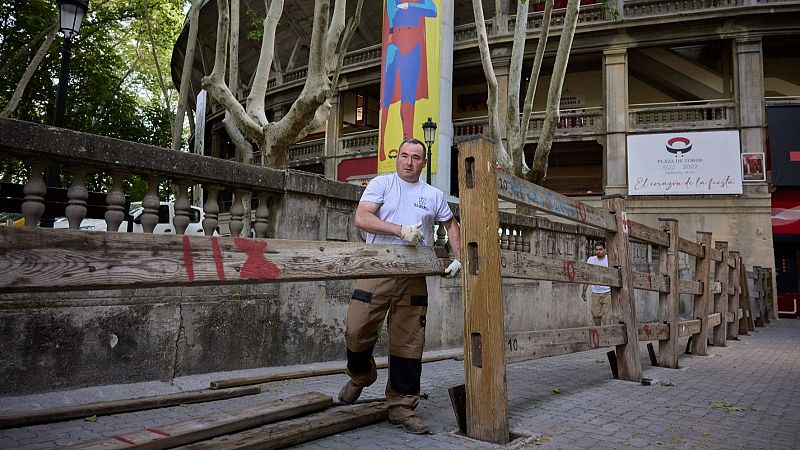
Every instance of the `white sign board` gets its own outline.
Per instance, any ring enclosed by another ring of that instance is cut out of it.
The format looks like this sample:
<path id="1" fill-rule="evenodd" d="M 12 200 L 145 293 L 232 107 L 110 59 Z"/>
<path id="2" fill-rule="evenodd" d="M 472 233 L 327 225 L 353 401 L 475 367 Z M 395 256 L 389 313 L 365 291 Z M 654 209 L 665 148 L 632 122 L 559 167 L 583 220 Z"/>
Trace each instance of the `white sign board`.
<path id="1" fill-rule="evenodd" d="M 739 132 L 735 131 L 683 132 L 658 134 L 632 135 L 627 137 L 628 173 L 628 195 L 679 195 L 702 194 L 742 194 L 742 182 Z"/>

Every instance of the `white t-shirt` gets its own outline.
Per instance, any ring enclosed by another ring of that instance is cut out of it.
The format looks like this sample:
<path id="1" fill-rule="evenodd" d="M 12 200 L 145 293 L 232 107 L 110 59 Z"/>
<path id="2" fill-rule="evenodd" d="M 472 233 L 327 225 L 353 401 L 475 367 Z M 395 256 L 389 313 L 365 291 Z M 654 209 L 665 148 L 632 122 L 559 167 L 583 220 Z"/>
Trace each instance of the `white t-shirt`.
<path id="1" fill-rule="evenodd" d="M 597 256 L 592 256 L 587 259 L 587 263 L 593 265 L 608 267 L 608 256 L 602 259 L 598 259 Z M 596 285 L 591 285 L 592 293 L 603 294 L 609 293 L 611 290 L 610 286 Z"/>
<path id="2" fill-rule="evenodd" d="M 396 173 L 377 176 L 370 181 L 360 200 L 380 205 L 375 214 L 381 220 L 392 223 L 409 226 L 422 222 L 421 230 L 425 237 L 422 245 L 429 246 L 434 246 L 433 227 L 435 221 L 443 222 L 449 220 L 454 216 L 441 190 L 433 187 L 421 180 L 416 183 L 409 183 L 399 177 Z M 366 243 L 394 244 L 405 245 L 405 241 L 392 235 L 378 235 L 367 233 Z"/>

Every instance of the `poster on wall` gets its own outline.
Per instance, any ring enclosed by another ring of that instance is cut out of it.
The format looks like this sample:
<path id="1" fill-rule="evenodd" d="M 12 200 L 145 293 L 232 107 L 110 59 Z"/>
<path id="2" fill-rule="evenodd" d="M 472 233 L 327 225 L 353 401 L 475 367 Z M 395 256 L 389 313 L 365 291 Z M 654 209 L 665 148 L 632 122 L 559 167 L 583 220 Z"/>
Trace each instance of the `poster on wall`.
<path id="1" fill-rule="evenodd" d="M 382 47 L 379 144 L 378 155 L 378 173 L 394 172 L 399 143 L 405 139 L 415 137 L 422 141 L 422 124 L 430 117 L 435 122 L 439 116 L 440 59 L 442 26 L 441 17 L 443 0 L 419 0 L 412 2 L 405 0 L 384 0 Z M 432 172 L 437 172 L 437 138 L 432 148 Z"/>
<path id="2" fill-rule="evenodd" d="M 739 132 L 727 131 L 692 132 L 634 135 L 628 136 L 627 143 L 628 171 L 628 195 L 685 195 L 708 194 L 742 194 L 742 175 Z"/>
<path id="3" fill-rule="evenodd" d="M 766 173 L 764 161 L 764 153 L 742 153 L 742 166 L 743 182 L 762 182 L 766 181 Z"/>

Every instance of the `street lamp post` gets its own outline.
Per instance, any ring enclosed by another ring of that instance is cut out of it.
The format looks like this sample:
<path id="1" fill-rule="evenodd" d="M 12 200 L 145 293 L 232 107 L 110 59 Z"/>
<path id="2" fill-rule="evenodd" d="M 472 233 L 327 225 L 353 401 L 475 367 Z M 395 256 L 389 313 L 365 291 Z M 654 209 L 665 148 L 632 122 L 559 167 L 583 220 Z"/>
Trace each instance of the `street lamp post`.
<path id="1" fill-rule="evenodd" d="M 64 41 L 62 47 L 62 55 L 57 96 L 56 101 L 56 109 L 54 125 L 58 127 L 64 127 L 68 84 L 69 84 L 69 70 L 71 55 L 72 40 L 79 32 L 82 20 L 88 8 L 89 0 L 57 0 L 60 12 L 60 30 L 64 36 Z"/>
<path id="2" fill-rule="evenodd" d="M 426 181 L 429 185 L 431 183 L 432 161 L 432 146 L 435 140 L 435 133 L 437 128 L 437 124 L 429 117 L 426 122 L 423 123 L 422 126 L 424 134 L 424 138 L 427 148 L 427 161 L 426 165 L 427 171 L 427 176 Z"/>
<path id="3" fill-rule="evenodd" d="M 62 54 L 55 109 L 54 126 L 64 128 L 65 124 L 65 117 L 69 79 L 69 69 L 71 56 L 72 40 L 78 33 L 84 16 L 88 8 L 89 0 L 57 0 L 60 17 L 60 30 L 64 36 L 64 41 L 61 48 Z M 46 180 L 47 188 L 53 188 L 60 187 L 59 168 L 58 164 L 53 164 L 48 167 Z M 40 226 L 46 228 L 52 228 L 55 219 L 51 213 L 45 213 L 40 220 Z"/>

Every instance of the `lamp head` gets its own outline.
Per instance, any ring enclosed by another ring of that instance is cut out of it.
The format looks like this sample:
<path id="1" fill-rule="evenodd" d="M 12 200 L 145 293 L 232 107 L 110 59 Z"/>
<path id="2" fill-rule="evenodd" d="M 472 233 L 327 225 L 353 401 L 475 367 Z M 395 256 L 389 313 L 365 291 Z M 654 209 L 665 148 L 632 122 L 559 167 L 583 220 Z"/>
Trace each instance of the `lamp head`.
<path id="1" fill-rule="evenodd" d="M 429 147 L 434 143 L 435 139 L 435 133 L 437 128 L 437 124 L 431 120 L 430 116 L 425 123 L 424 122 L 422 126 L 424 134 L 424 139 L 426 143 Z"/>
<path id="2" fill-rule="evenodd" d="M 71 39 L 79 33 L 81 23 L 89 5 L 89 0 L 57 0 L 60 12 L 60 30 L 67 39 Z"/>

